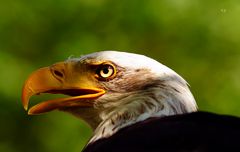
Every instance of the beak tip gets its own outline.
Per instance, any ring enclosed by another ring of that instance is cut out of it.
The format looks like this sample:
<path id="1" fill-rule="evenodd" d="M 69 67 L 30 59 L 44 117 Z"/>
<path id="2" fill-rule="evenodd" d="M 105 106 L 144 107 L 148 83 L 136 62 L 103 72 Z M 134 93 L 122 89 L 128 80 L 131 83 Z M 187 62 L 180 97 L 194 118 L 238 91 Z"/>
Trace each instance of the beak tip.
<path id="1" fill-rule="evenodd" d="M 23 106 L 25 111 L 29 110 L 28 109 L 28 106 L 26 105 Z"/>
<path id="2" fill-rule="evenodd" d="M 29 110 L 28 109 L 28 100 L 25 100 L 23 97 L 22 99 L 22 104 L 25 111 Z"/>
<path id="3" fill-rule="evenodd" d="M 29 96 L 30 95 L 27 95 L 26 91 L 25 93 L 25 89 L 22 94 L 22 98 L 20 99 L 22 99 L 22 103 L 23 107 L 25 110 L 26 112 L 28 110 Z"/>

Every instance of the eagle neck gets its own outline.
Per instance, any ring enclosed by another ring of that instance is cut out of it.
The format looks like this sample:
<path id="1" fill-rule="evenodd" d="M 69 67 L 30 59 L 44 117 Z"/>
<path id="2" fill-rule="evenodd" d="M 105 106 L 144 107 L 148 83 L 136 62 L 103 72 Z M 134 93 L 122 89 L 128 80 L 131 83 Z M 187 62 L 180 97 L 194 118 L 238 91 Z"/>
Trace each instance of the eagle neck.
<path id="1" fill-rule="evenodd" d="M 152 117 L 161 117 L 190 112 L 196 111 L 197 109 L 194 98 L 188 88 L 176 85 L 174 87 L 161 84 L 161 85 L 155 87 L 149 88 L 141 92 L 132 92 L 120 99 L 116 101 L 115 99 L 112 101 L 114 106 L 109 107 L 102 111 L 100 115 L 102 121 L 95 130 L 93 137 L 90 139 L 89 144 L 97 140 L 102 138 L 106 138 L 114 134 L 119 130 L 123 128 Z"/>

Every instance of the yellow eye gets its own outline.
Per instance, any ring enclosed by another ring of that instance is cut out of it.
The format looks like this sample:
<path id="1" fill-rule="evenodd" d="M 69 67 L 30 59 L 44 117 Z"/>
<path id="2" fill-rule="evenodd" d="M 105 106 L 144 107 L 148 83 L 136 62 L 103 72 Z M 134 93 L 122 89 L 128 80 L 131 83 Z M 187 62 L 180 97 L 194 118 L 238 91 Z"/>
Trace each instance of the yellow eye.
<path id="1" fill-rule="evenodd" d="M 102 65 L 98 68 L 97 73 L 98 78 L 106 79 L 110 78 L 115 75 L 115 67 L 114 69 L 113 65 L 108 64 L 104 64 Z"/>

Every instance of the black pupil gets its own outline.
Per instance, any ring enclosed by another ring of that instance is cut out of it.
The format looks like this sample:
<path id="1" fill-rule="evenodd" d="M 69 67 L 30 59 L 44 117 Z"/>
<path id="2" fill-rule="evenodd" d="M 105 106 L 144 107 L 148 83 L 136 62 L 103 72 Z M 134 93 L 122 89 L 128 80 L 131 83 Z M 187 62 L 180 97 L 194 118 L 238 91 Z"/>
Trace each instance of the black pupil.
<path id="1" fill-rule="evenodd" d="M 108 74 L 109 72 L 109 67 L 104 67 L 102 70 L 104 74 Z"/>

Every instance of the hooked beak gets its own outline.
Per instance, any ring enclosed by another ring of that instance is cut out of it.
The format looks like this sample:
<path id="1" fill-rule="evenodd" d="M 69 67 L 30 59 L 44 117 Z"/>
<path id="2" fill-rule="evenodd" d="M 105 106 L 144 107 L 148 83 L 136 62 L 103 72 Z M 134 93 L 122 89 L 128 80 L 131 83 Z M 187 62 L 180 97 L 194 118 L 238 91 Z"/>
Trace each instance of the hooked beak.
<path id="1" fill-rule="evenodd" d="M 22 103 L 25 110 L 27 110 L 29 115 L 45 113 L 53 110 L 66 108 L 67 107 L 89 107 L 93 106 L 95 99 L 105 94 L 105 90 L 104 90 L 97 86 L 96 81 L 93 81 L 92 78 L 91 73 L 88 72 L 86 68 L 80 68 L 73 62 L 61 62 L 48 67 L 41 68 L 31 74 L 24 84 L 22 92 Z M 40 93 L 62 94 L 69 95 L 72 97 L 61 98 L 50 100 L 44 101 L 32 107 L 28 110 L 29 100 L 30 100 L 31 96 L 42 94 Z"/>

